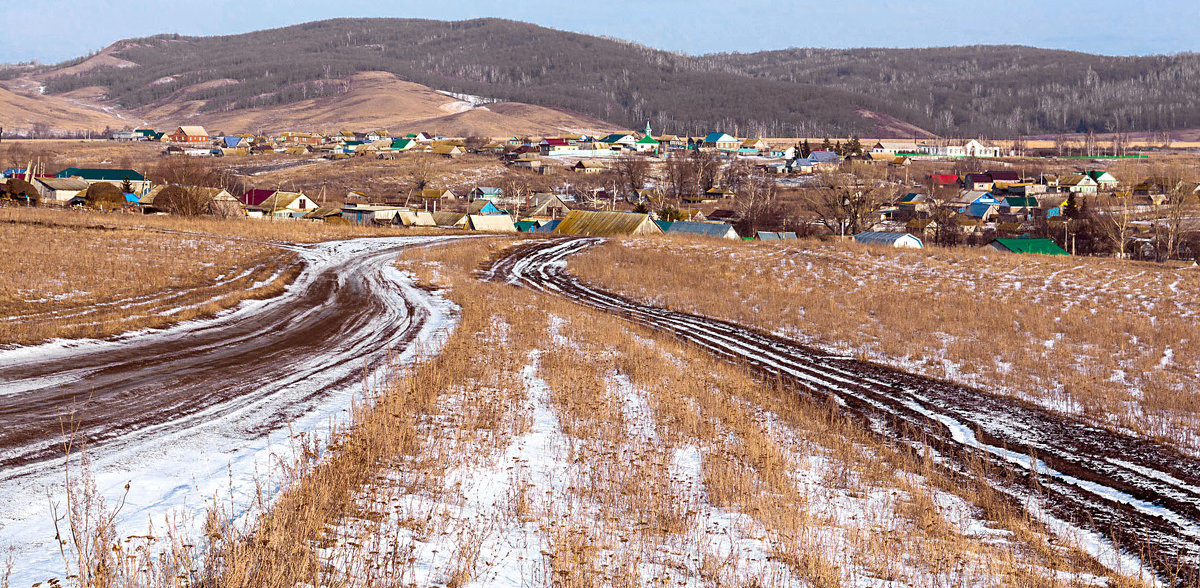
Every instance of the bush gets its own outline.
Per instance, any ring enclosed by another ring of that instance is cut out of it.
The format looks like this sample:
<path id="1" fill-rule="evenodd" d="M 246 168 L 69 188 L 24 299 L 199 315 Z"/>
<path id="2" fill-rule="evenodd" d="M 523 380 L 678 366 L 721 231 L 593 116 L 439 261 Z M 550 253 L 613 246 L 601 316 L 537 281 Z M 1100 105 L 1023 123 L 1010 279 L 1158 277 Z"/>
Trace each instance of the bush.
<path id="1" fill-rule="evenodd" d="M 190 189 L 175 185 L 171 185 L 163 188 L 155 198 L 153 207 L 162 211 L 181 216 L 197 216 L 209 212 L 209 198 L 198 190 Z"/>
<path id="2" fill-rule="evenodd" d="M 40 196 L 39 190 L 29 182 L 25 180 L 17 178 L 10 178 L 3 191 L 11 197 L 20 196 L 22 195 L 36 198 Z"/>

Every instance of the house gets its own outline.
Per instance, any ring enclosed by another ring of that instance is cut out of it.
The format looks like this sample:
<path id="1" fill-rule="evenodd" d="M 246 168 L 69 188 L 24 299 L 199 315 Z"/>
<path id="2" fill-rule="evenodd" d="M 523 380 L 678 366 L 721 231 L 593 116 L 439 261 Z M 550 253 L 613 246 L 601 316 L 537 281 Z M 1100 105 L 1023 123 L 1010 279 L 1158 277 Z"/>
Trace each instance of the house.
<path id="1" fill-rule="evenodd" d="M 317 203 L 302 192 L 276 191 L 258 205 L 251 207 L 261 211 L 264 216 L 289 217 L 300 217 L 318 207 Z"/>
<path id="2" fill-rule="evenodd" d="M 970 173 L 963 176 L 963 185 L 966 190 L 977 191 L 991 191 L 994 187 L 994 179 L 992 175 L 987 173 Z"/>
<path id="3" fill-rule="evenodd" d="M 999 213 L 1000 201 L 989 192 L 977 191 L 964 191 L 951 205 L 954 210 L 971 218 L 986 222 Z"/>
<path id="4" fill-rule="evenodd" d="M 280 136 L 280 142 L 286 143 L 310 145 L 320 145 L 324 138 L 319 134 L 315 133 L 301 132 L 283 132 Z"/>
<path id="5" fill-rule="evenodd" d="M 1095 194 L 1098 189 L 1098 183 L 1090 177 L 1084 174 L 1071 174 L 1060 177 L 1058 181 L 1059 190 L 1074 193 Z"/>
<path id="6" fill-rule="evenodd" d="M 457 198 L 453 191 L 449 190 L 435 189 L 423 189 L 419 196 L 423 200 L 429 202 L 439 202 L 443 201 L 448 202 L 454 202 Z"/>
<path id="7" fill-rule="evenodd" d="M 383 223 L 392 224 L 397 214 L 410 210 L 404 207 L 349 204 L 340 209 L 341 217 L 352 223 L 361 224 L 378 224 Z"/>
<path id="8" fill-rule="evenodd" d="M 1117 179 L 1109 172 L 1101 170 L 1088 170 L 1082 173 L 1088 177 L 1095 181 L 1099 190 L 1112 190 L 1116 188 L 1119 183 Z"/>
<path id="9" fill-rule="evenodd" d="M 740 146 L 739 151 L 745 153 L 762 153 L 771 151 L 768 143 L 760 137 L 756 139 L 746 139 Z"/>
<path id="10" fill-rule="evenodd" d="M 394 152 L 400 152 L 409 150 L 414 148 L 417 145 L 413 139 L 405 138 L 392 140 L 389 149 Z"/>
<path id="11" fill-rule="evenodd" d="M 544 140 L 539 143 L 540 154 L 544 156 L 568 154 L 578 151 L 577 144 L 566 139 L 556 138 L 549 138 Z"/>
<path id="12" fill-rule="evenodd" d="M 843 157 L 832 151 L 821 150 L 817 150 L 811 152 L 807 159 L 813 168 L 818 170 L 824 168 L 836 167 L 841 164 Z"/>
<path id="13" fill-rule="evenodd" d="M 965 141 L 949 141 L 919 146 L 919 152 L 923 154 L 947 157 L 999 157 L 999 147 L 984 143 L 978 140 L 973 139 Z"/>
<path id="14" fill-rule="evenodd" d="M 468 200 L 473 201 L 481 199 L 490 200 L 498 200 L 503 198 L 504 193 L 502 189 L 497 187 L 477 187 L 468 193 Z"/>
<path id="15" fill-rule="evenodd" d="M 335 219 L 342 219 L 341 209 L 339 207 L 327 206 L 321 206 L 305 214 L 300 218 L 307 220 L 329 222 Z"/>
<path id="16" fill-rule="evenodd" d="M 728 223 L 736 222 L 742 218 L 735 211 L 727 209 L 717 209 L 706 215 L 706 218 L 711 221 L 718 221 Z"/>
<path id="17" fill-rule="evenodd" d="M 471 203 L 467 210 L 467 214 L 478 215 L 496 215 L 505 214 L 505 212 L 496 207 L 492 201 L 484 199 L 479 199 Z"/>
<path id="18" fill-rule="evenodd" d="M 737 241 L 741 238 L 730 224 L 707 222 L 678 221 L 671 224 L 664 232 L 669 235 L 684 235 L 726 239 Z"/>
<path id="19" fill-rule="evenodd" d="M 466 229 L 476 231 L 498 233 L 508 233 L 517 232 L 516 228 L 510 217 L 506 215 L 473 215 L 467 215 Z"/>
<path id="20" fill-rule="evenodd" d="M 131 169 L 76 168 L 72 167 L 58 172 L 54 177 L 63 178 L 78 178 L 86 181 L 89 185 L 101 182 L 107 182 L 120 187 L 128 180 L 135 194 L 143 194 L 150 188 L 150 183 L 143 174 Z"/>
<path id="21" fill-rule="evenodd" d="M 923 242 L 917 237 L 909 233 L 887 232 L 864 232 L 856 235 L 853 238 L 855 242 L 864 244 L 890 247 L 897 248 L 923 248 Z"/>
<path id="22" fill-rule="evenodd" d="M 213 187 L 187 187 L 188 191 L 197 196 L 204 198 L 208 203 L 208 213 L 216 216 L 225 217 L 239 216 L 243 214 L 242 203 L 225 189 Z M 136 204 L 146 213 L 160 212 L 163 208 L 155 205 L 156 199 L 168 185 L 161 185 L 153 188 L 146 194 L 137 199 Z"/>
<path id="23" fill-rule="evenodd" d="M 553 231 L 560 234 L 583 236 L 614 236 L 662 234 L 662 230 L 652 220 L 650 215 L 641 213 L 597 211 L 585 211 L 575 210 L 569 212 Z"/>
<path id="24" fill-rule="evenodd" d="M 526 208 L 524 212 L 524 217 L 533 217 L 564 218 L 571 210 L 557 195 L 545 193 L 543 194 L 535 194 L 527 199 Z"/>
<path id="25" fill-rule="evenodd" d="M 465 228 L 468 219 L 466 214 L 459 212 L 454 212 L 438 211 L 431 214 L 437 226 L 452 228 Z"/>
<path id="26" fill-rule="evenodd" d="M 239 200 L 246 206 L 257 206 L 272 196 L 277 191 L 268 189 L 253 189 L 246 192 Z"/>
<path id="27" fill-rule="evenodd" d="M 1068 255 L 1070 254 L 1049 239 L 1023 238 L 1015 238 L 1013 239 L 994 239 L 988 246 L 999 251 L 1003 251 L 1016 253 L 1055 255 Z"/>
<path id="28" fill-rule="evenodd" d="M 638 140 L 635 136 L 629 133 L 613 133 L 599 139 L 598 142 L 610 145 L 631 146 Z"/>
<path id="29" fill-rule="evenodd" d="M 804 158 L 797 158 L 788 163 L 786 170 L 791 173 L 802 174 L 809 174 L 813 173 L 813 163 L 810 159 Z"/>
<path id="30" fill-rule="evenodd" d="M 32 183 L 38 191 L 40 196 L 39 201 L 44 204 L 65 204 L 86 190 L 91 185 L 86 181 L 79 178 L 35 178 Z"/>
<path id="31" fill-rule="evenodd" d="M 657 151 L 660 146 L 660 142 L 652 137 L 649 133 L 642 137 L 642 138 L 635 142 L 633 146 L 635 151 L 640 152 L 648 152 Z"/>
<path id="32" fill-rule="evenodd" d="M 400 210 L 393 218 L 393 224 L 408 227 L 436 227 L 437 224 L 433 215 L 426 211 Z"/>
<path id="33" fill-rule="evenodd" d="M 739 149 L 741 145 L 741 141 L 725 133 L 718 132 L 714 132 L 706 135 L 703 139 L 701 145 L 704 148 L 714 149 L 728 151 L 735 151 Z"/>
<path id="34" fill-rule="evenodd" d="M 894 216 L 905 218 L 910 218 L 930 212 L 932 208 L 932 203 L 929 197 L 925 194 L 912 192 L 906 194 L 899 199 L 896 203 L 897 214 Z"/>
<path id="35" fill-rule="evenodd" d="M 461 156 L 464 152 L 462 148 L 456 145 L 450 144 L 436 144 L 432 146 L 431 152 L 435 155 L 451 158 L 455 158 Z"/>
<path id="36" fill-rule="evenodd" d="M 201 126 L 180 126 L 173 132 L 166 136 L 170 142 L 179 143 L 189 143 L 193 144 L 202 143 L 206 143 L 210 141 L 210 137 L 207 131 Z"/>
<path id="37" fill-rule="evenodd" d="M 604 171 L 608 168 L 603 162 L 592 159 L 585 160 L 581 160 L 571 167 L 572 171 L 588 174 L 599 173 Z"/>
<path id="38" fill-rule="evenodd" d="M 1039 203 L 1036 197 L 1028 196 L 1008 196 L 1004 198 L 1000 209 L 1002 213 L 1016 216 L 1024 220 L 1031 218 L 1035 212 L 1039 210 Z"/>
<path id="39" fill-rule="evenodd" d="M 908 154 L 913 154 L 918 153 L 918 145 L 914 142 L 892 141 L 888 141 L 880 140 L 869 150 L 873 153 L 879 153 L 895 155 L 903 153 Z"/>

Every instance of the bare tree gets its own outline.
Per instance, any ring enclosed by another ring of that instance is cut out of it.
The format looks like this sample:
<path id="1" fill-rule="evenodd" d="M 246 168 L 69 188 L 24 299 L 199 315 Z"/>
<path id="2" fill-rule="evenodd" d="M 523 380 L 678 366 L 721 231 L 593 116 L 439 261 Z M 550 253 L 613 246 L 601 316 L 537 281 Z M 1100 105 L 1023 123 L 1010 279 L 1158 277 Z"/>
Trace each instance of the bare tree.
<path id="1" fill-rule="evenodd" d="M 429 186 L 432 181 L 434 173 L 434 159 L 432 155 L 426 153 L 414 154 L 411 160 L 411 164 L 408 171 L 409 183 L 409 192 L 406 201 L 406 206 L 414 195 L 418 196 Z"/>
<path id="2" fill-rule="evenodd" d="M 804 205 L 827 229 L 844 234 L 854 234 L 869 230 L 880 222 L 879 217 L 874 214 L 882 205 L 895 197 L 896 186 L 881 180 L 870 166 L 856 165 L 851 167 L 849 173 L 826 173 L 819 177 L 820 187 L 807 191 Z"/>
<path id="3" fill-rule="evenodd" d="M 650 172 L 650 162 L 646 157 L 626 154 L 616 159 L 615 168 L 621 191 L 627 193 L 643 188 Z"/>
<path id="4" fill-rule="evenodd" d="M 664 194 L 667 199 L 678 204 L 696 186 L 695 169 L 691 162 L 684 157 L 672 154 L 667 160 L 665 168 Z"/>
<path id="5" fill-rule="evenodd" d="M 780 212 L 777 205 L 777 183 L 770 177 L 747 175 L 745 180 L 740 185 L 735 206 L 736 211 L 740 218 L 738 228 L 742 235 L 753 235 L 768 222 L 777 221 Z"/>
<path id="6" fill-rule="evenodd" d="M 1121 202 L 1119 207 L 1111 208 L 1096 215 L 1096 225 L 1105 238 L 1117 252 L 1117 258 L 1126 258 L 1126 247 L 1133 218 L 1132 212 L 1129 205 L 1128 198 L 1120 198 Z"/>

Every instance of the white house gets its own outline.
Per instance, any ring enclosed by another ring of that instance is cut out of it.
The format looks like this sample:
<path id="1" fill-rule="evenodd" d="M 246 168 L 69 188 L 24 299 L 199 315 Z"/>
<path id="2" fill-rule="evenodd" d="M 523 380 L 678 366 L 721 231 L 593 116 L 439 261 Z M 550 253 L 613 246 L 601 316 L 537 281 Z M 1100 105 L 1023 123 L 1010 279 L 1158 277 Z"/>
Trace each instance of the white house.
<path id="1" fill-rule="evenodd" d="M 919 152 L 924 154 L 947 157 L 1000 157 L 1000 147 L 983 143 L 974 139 L 966 141 L 953 141 L 937 144 L 920 145 Z"/>

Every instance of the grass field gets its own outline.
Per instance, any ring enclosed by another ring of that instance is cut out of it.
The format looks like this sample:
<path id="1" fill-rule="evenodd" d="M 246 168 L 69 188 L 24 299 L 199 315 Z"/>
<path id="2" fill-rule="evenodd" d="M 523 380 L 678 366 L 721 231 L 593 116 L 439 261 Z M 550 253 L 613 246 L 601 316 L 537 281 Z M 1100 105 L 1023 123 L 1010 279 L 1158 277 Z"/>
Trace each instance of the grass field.
<path id="1" fill-rule="evenodd" d="M 462 308 L 461 322 L 440 355 L 372 389 L 371 400 L 355 408 L 353 426 L 336 432 L 332 448 L 303 445 L 290 488 L 251 529 L 230 529 L 217 510 L 208 524 L 214 538 L 204 574 L 227 586 L 335 585 L 339 584 L 632 586 L 657 583 L 694 585 L 831 586 L 889 581 L 907 585 L 1068 585 L 1102 580 L 1108 573 L 1073 547 L 1051 537 L 984 486 L 959 487 L 924 458 L 880 442 L 839 417 L 836 411 L 759 382 L 737 367 L 713 360 L 623 321 L 553 298 L 475 281 L 471 274 L 497 244 L 465 244 L 408 252 L 397 265 L 444 289 Z"/>
<path id="2" fill-rule="evenodd" d="M 392 234 L 415 234 L 409 230 L 291 221 L 167 217 L 29 208 L 0 208 L 0 344 L 31 344 L 54 338 L 105 337 L 136 329 L 162 327 L 180 321 L 210 315 L 247 299 L 276 296 L 301 271 L 296 256 L 278 244 Z"/>
<path id="3" fill-rule="evenodd" d="M 1062 412 L 1171 443 L 1193 453 L 1200 452 L 1200 408 L 1194 400 L 1194 377 L 1200 369 L 1200 343 L 1194 335 L 1200 293 L 1200 270 L 1110 259 L 1018 255 L 978 250 L 932 248 L 915 252 L 825 242 L 728 244 L 662 239 L 613 241 L 570 261 L 570 268 L 585 280 L 657 305 L 724 318 L 846 354 L 1023 398 Z"/>

